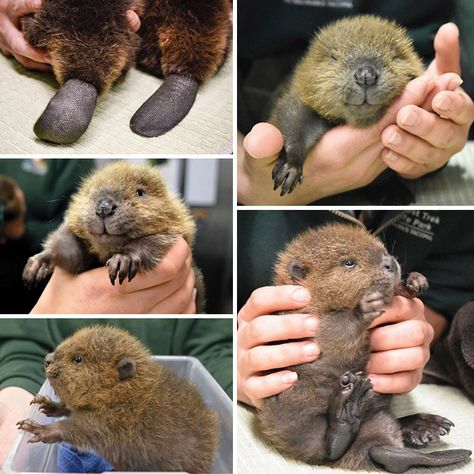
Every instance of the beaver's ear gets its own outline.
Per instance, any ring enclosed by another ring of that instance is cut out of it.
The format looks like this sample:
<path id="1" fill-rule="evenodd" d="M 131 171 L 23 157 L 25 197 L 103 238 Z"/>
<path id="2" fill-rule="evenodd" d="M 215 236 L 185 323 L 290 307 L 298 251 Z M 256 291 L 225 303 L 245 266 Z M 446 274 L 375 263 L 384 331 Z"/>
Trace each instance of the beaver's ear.
<path id="1" fill-rule="evenodd" d="M 294 259 L 289 262 L 288 266 L 288 270 L 290 277 L 294 280 L 301 280 L 305 278 L 308 272 L 308 267 L 298 260 Z"/>
<path id="2" fill-rule="evenodd" d="M 130 378 L 134 376 L 136 372 L 136 365 L 135 361 L 131 358 L 126 356 L 121 359 L 118 363 L 117 367 L 118 371 L 118 376 L 119 380 L 125 380 Z"/>

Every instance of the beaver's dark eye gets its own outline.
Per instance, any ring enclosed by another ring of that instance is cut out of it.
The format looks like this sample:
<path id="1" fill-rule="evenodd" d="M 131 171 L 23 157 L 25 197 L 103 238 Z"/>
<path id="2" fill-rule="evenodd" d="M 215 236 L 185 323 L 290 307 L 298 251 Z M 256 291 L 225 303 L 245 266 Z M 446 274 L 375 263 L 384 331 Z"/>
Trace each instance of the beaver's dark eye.
<path id="1" fill-rule="evenodd" d="M 333 54 L 332 53 L 330 57 L 332 59 L 330 60 L 337 61 L 337 57 Z"/>
<path id="2" fill-rule="evenodd" d="M 353 268 L 355 265 L 355 261 L 350 259 L 348 259 L 343 261 L 343 266 L 346 268 Z"/>
<path id="3" fill-rule="evenodd" d="M 140 197 L 144 196 L 145 192 L 143 189 L 140 188 L 136 190 L 136 195 Z"/>
<path id="4" fill-rule="evenodd" d="M 73 360 L 75 364 L 80 364 L 84 361 L 83 360 L 82 356 L 78 355 L 76 355 Z"/>

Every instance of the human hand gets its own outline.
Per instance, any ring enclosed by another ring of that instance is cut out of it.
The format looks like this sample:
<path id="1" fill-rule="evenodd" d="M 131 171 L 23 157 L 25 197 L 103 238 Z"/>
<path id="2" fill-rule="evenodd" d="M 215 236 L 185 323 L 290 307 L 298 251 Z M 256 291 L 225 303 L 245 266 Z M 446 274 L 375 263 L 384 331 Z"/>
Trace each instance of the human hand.
<path id="1" fill-rule="evenodd" d="M 133 32 L 137 32 L 140 28 L 141 27 L 141 23 L 140 19 L 138 15 L 135 11 L 131 10 L 127 10 L 126 15 L 129 25 Z"/>
<path id="2" fill-rule="evenodd" d="M 57 267 L 32 312 L 41 314 L 60 313 L 66 314 L 77 313 L 125 313 L 134 314 L 143 313 L 176 314 L 185 313 L 194 314 L 196 310 L 195 276 L 192 266 L 192 256 L 190 247 L 183 238 L 179 237 L 176 242 L 161 260 L 160 264 L 150 271 L 145 273 L 140 273 L 130 282 L 126 281 L 121 285 L 111 285 L 106 267 L 97 268 L 77 275 L 72 275 Z"/>
<path id="3" fill-rule="evenodd" d="M 34 396 L 22 388 L 12 386 L 0 390 L 0 468 L 3 464 L 11 448 L 18 431 L 16 425 L 18 421 L 26 418 L 30 408 L 30 402 Z"/>
<path id="4" fill-rule="evenodd" d="M 412 179 L 417 178 L 444 166 L 451 157 L 462 149 L 466 143 L 470 127 L 474 120 L 474 105 L 472 99 L 459 87 L 462 81 L 458 74 L 461 72 L 460 63 L 459 30 L 452 22 L 441 26 L 434 40 L 435 58 L 423 76 L 436 80 L 436 86 L 422 106 L 408 105 L 398 111 L 395 124 L 388 127 L 382 132 L 382 141 L 386 147 L 382 154 L 385 164 L 405 178 Z"/>
<path id="5" fill-rule="evenodd" d="M 16 60 L 26 68 L 42 71 L 47 71 L 51 70 L 51 60 L 48 53 L 44 50 L 33 48 L 26 40 L 24 36 L 19 29 L 19 19 L 26 14 L 38 11 L 41 7 L 41 0 L 0 0 L 0 50 L 7 56 L 14 56 Z"/>
<path id="6" fill-rule="evenodd" d="M 408 105 L 420 106 L 427 100 L 436 83 L 428 76 L 423 76 L 408 83 L 401 96 L 387 111 L 383 118 L 375 125 L 366 129 L 358 129 L 347 126 L 338 126 L 326 132 L 310 153 L 305 161 L 303 169 L 304 180 L 292 193 L 280 197 L 278 192 L 273 191 L 271 172 L 283 144 L 283 136 L 273 125 L 266 123 L 257 124 L 245 138 L 238 155 L 238 201 L 243 204 L 262 205 L 290 205 L 307 204 L 324 197 L 364 186 L 373 181 L 387 166 L 381 158 L 381 154 L 385 147 L 381 139 L 381 134 L 390 124 L 394 124 L 399 110 Z"/>
<path id="7" fill-rule="evenodd" d="M 420 383 L 424 367 L 430 357 L 430 344 L 433 338 L 434 332 L 433 327 L 425 319 L 423 303 L 418 299 L 411 299 L 396 295 L 383 314 L 373 322 L 370 339 L 371 349 L 367 371 L 376 392 L 398 394 L 405 393 L 412 390 Z M 387 325 L 379 328 L 382 324 Z"/>
<path id="8" fill-rule="evenodd" d="M 319 355 L 319 348 L 313 340 L 318 326 L 318 319 L 312 315 L 304 314 L 272 315 L 273 312 L 295 310 L 305 307 L 310 301 L 310 293 L 302 287 L 289 285 L 266 287 L 255 290 L 238 314 L 237 349 L 237 388 L 238 400 L 257 407 L 261 406 L 261 399 L 277 394 L 291 387 L 297 380 L 297 374 L 289 370 L 278 370 L 266 375 L 265 371 L 278 369 L 315 360 Z M 280 344 L 266 345 L 276 341 Z M 292 342 L 283 342 L 291 338 Z"/>

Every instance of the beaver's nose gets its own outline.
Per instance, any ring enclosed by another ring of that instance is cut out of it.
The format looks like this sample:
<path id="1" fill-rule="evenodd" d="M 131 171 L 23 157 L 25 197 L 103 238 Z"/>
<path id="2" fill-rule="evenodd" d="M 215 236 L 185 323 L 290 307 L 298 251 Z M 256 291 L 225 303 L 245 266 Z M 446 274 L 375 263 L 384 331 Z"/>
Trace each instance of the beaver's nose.
<path id="1" fill-rule="evenodd" d="M 48 353 L 44 359 L 44 366 L 47 367 L 48 367 L 53 363 L 54 357 L 53 353 Z"/>
<path id="2" fill-rule="evenodd" d="M 391 272 L 395 271 L 396 266 L 395 263 L 395 259 L 391 256 L 387 255 L 383 257 L 381 267 L 382 265 L 383 270 Z"/>
<path id="3" fill-rule="evenodd" d="M 111 199 L 109 198 L 106 198 L 99 200 L 96 206 L 96 214 L 100 217 L 105 218 L 110 216 L 113 215 L 117 207 L 116 203 Z"/>
<path id="4" fill-rule="evenodd" d="M 371 66 L 367 65 L 364 65 L 359 67 L 356 71 L 354 75 L 355 82 L 359 85 L 365 88 L 371 87 L 377 83 L 378 78 L 378 74 L 376 70 Z"/>

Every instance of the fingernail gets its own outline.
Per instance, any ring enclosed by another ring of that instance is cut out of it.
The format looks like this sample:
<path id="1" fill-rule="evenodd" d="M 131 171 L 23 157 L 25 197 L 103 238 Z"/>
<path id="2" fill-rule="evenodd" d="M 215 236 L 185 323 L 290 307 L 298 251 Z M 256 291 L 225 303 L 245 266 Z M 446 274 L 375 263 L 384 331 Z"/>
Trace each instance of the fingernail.
<path id="1" fill-rule="evenodd" d="M 388 144 L 397 146 L 401 144 L 402 142 L 402 138 L 400 134 L 396 131 L 394 131 L 391 135 L 389 139 Z"/>
<path id="2" fill-rule="evenodd" d="M 433 105 L 437 108 L 442 111 L 448 111 L 452 109 L 453 103 L 451 99 L 448 96 L 444 95 L 440 95 L 442 96 L 437 96 L 435 97 Z"/>
<path id="3" fill-rule="evenodd" d="M 288 384 L 296 382 L 298 378 L 298 376 L 296 372 L 289 372 L 291 373 L 286 373 L 281 376 L 282 383 L 283 382 Z"/>
<path id="4" fill-rule="evenodd" d="M 401 111 L 400 114 L 400 123 L 405 126 L 410 127 L 412 127 L 417 123 L 418 119 L 418 114 L 412 109 L 407 110 L 409 111 Z"/>
<path id="5" fill-rule="evenodd" d="M 308 357 L 316 357 L 319 351 L 318 347 L 316 344 L 311 342 L 311 343 L 306 344 L 303 346 L 303 350 L 304 354 Z"/>
<path id="6" fill-rule="evenodd" d="M 397 160 L 398 158 L 398 157 L 395 153 L 390 150 L 388 150 L 385 155 L 385 159 L 392 162 Z"/>
<path id="7" fill-rule="evenodd" d="M 302 303 L 308 303 L 310 300 L 310 294 L 308 290 L 304 288 L 299 288 L 293 292 L 292 297 L 295 302 Z"/>
<path id="8" fill-rule="evenodd" d="M 319 322 L 317 318 L 313 317 L 308 317 L 305 321 L 304 323 L 305 327 L 308 332 L 309 333 L 315 335 L 318 327 Z"/>
<path id="9" fill-rule="evenodd" d="M 450 90 L 454 90 L 462 84 L 463 84 L 463 80 L 459 77 L 455 77 L 457 78 L 454 78 L 449 81 L 448 88 Z"/>
<path id="10" fill-rule="evenodd" d="M 41 8 L 42 4 L 42 0 L 36 0 L 34 3 L 34 9 L 38 9 Z"/>

